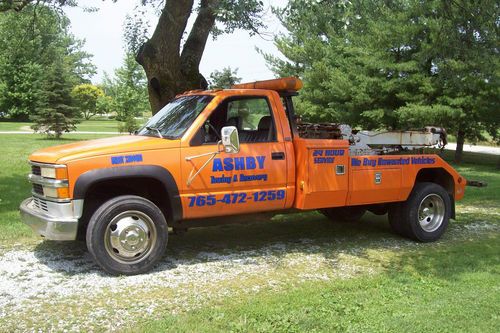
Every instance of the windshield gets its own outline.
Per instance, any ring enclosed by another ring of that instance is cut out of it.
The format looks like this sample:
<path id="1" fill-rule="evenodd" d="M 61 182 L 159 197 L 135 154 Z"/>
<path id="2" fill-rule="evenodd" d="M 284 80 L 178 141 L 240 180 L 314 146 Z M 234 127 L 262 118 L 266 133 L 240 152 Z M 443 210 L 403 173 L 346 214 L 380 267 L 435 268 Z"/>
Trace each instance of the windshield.
<path id="1" fill-rule="evenodd" d="M 138 131 L 138 135 L 153 136 L 159 136 L 159 132 L 162 137 L 170 139 L 179 139 L 208 104 L 212 100 L 213 96 L 205 95 L 193 95 L 191 96 L 183 96 L 175 99 L 166 105 L 147 122 L 145 126 Z"/>

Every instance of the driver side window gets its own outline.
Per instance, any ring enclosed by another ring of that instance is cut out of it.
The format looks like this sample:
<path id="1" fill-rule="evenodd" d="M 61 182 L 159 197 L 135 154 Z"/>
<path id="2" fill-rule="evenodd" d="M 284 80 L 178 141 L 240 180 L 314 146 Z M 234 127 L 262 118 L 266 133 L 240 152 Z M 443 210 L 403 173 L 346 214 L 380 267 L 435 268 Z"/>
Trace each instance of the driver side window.
<path id="1" fill-rule="evenodd" d="M 217 143 L 220 138 L 220 132 L 223 126 L 235 126 L 238 130 L 240 143 L 248 143 L 271 142 L 276 140 L 275 128 L 270 107 L 267 98 L 263 97 L 250 97 L 248 98 L 231 98 L 222 103 L 211 115 L 200 130 L 198 137 L 205 144 L 212 144 Z"/>

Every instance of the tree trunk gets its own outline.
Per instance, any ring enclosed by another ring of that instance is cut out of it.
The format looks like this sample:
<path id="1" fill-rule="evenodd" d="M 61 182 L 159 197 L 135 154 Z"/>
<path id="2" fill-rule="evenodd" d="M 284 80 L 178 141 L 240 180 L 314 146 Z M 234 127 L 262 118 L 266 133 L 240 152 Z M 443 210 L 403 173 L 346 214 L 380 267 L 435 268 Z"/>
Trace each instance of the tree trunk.
<path id="1" fill-rule="evenodd" d="M 178 94 L 187 90 L 202 89 L 207 89 L 207 82 L 199 71 L 199 64 L 210 32 L 215 22 L 215 16 L 213 10 L 219 0 L 201 0 L 196 20 L 181 53 L 180 44 L 193 4 L 193 0 L 167 0 L 155 30 L 150 40 L 141 46 L 136 59 L 144 68 L 148 81 L 148 93 L 153 115 Z"/>
<path id="2" fill-rule="evenodd" d="M 459 164 L 462 162 L 463 154 L 463 148 L 465 140 L 465 133 L 461 127 L 460 127 L 457 134 L 457 143 L 454 160 L 456 162 L 455 163 Z"/>

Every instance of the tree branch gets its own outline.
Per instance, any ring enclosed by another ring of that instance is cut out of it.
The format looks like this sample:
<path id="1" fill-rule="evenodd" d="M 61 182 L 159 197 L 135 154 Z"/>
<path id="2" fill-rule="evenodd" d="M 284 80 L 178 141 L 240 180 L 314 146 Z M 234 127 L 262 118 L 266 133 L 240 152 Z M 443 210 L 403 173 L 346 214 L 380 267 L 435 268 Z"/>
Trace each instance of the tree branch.
<path id="1" fill-rule="evenodd" d="M 166 0 L 164 9 L 163 9 L 155 30 L 149 42 L 147 43 L 152 43 L 156 47 L 161 46 L 160 50 L 167 57 L 178 57 L 178 51 L 180 48 L 180 43 L 190 15 L 193 4 L 193 0 Z"/>
<path id="2" fill-rule="evenodd" d="M 201 0 L 199 12 L 186 42 L 184 45 L 181 55 L 181 67 L 184 72 L 198 72 L 199 66 L 206 44 L 209 35 L 215 23 L 216 16 L 215 15 L 214 9 L 218 4 L 219 0 Z"/>

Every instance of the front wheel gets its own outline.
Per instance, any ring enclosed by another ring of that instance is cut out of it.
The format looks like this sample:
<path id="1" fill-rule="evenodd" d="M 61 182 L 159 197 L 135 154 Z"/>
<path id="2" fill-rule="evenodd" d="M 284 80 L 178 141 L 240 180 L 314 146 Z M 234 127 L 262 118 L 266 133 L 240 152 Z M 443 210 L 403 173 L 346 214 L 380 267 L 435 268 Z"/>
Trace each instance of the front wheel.
<path id="1" fill-rule="evenodd" d="M 99 266 L 109 273 L 115 275 L 133 275 L 143 273 L 151 269 L 162 257 L 166 248 L 168 237 L 168 227 L 164 216 L 160 209 L 152 202 L 139 196 L 126 195 L 113 198 L 102 204 L 95 212 L 90 219 L 86 234 L 86 240 L 89 251 Z"/>
<path id="2" fill-rule="evenodd" d="M 389 212 L 389 218 L 391 226 L 395 232 L 402 235 L 419 241 L 426 242 L 436 241 L 442 236 L 446 229 L 451 215 L 451 200 L 449 195 L 444 188 L 434 183 L 425 182 L 416 184 L 407 201 L 394 206 Z"/>

